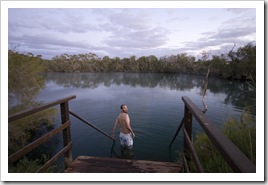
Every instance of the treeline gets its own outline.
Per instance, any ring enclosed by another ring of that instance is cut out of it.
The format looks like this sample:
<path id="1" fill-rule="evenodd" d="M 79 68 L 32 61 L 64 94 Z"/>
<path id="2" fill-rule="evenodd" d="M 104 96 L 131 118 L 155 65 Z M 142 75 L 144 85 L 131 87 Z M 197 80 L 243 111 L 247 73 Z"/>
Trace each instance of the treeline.
<path id="1" fill-rule="evenodd" d="M 73 55 L 64 54 L 55 57 L 50 60 L 43 60 L 45 71 L 50 72 L 143 72 L 166 73 L 194 74 L 205 75 L 209 67 L 211 75 L 223 78 L 234 79 L 255 79 L 256 71 L 256 46 L 249 43 L 246 46 L 238 48 L 237 51 L 230 51 L 228 54 L 214 55 L 208 60 L 207 53 L 203 53 L 202 58 L 197 61 L 195 57 L 187 55 L 186 53 L 176 54 L 178 55 L 165 56 L 158 59 L 157 57 L 153 55 L 137 58 L 134 56 L 122 59 L 118 57 L 112 58 L 105 56 L 102 58 L 98 57 L 96 54 L 92 53 Z"/>

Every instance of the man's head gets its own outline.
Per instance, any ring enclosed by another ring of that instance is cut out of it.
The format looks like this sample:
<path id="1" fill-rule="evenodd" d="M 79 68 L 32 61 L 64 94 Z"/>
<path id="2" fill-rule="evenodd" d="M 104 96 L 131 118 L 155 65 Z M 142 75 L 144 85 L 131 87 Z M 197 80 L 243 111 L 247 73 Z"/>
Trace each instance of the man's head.
<path id="1" fill-rule="evenodd" d="M 128 111 L 127 105 L 126 104 L 122 104 L 120 107 L 122 112 L 127 113 Z"/>

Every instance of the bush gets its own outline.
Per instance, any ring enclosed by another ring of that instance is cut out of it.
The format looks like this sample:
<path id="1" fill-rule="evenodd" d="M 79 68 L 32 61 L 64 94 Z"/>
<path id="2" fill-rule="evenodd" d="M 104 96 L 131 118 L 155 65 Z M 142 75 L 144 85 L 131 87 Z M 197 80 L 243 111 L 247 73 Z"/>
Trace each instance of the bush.
<path id="1" fill-rule="evenodd" d="M 11 165 L 9 165 L 9 173 L 34 173 L 42 167 L 48 159 L 47 156 L 43 155 L 42 158 L 33 160 L 28 159 L 25 157 L 20 160 L 15 164 Z M 50 173 L 56 172 L 57 169 L 56 166 L 52 166 L 48 168 L 46 172 L 52 172 Z"/>
<path id="2" fill-rule="evenodd" d="M 255 125 L 252 121 L 251 116 L 247 112 L 243 112 L 241 116 L 241 120 L 237 120 L 233 118 L 225 122 L 223 131 L 226 136 L 256 165 L 256 129 Z M 228 173 L 232 172 L 232 170 L 218 151 L 205 133 L 198 133 L 195 140 L 194 145 L 197 155 L 199 158 L 200 162 L 203 167 L 204 171 L 208 173 Z M 192 162 L 191 162 L 190 166 L 194 169 Z"/>

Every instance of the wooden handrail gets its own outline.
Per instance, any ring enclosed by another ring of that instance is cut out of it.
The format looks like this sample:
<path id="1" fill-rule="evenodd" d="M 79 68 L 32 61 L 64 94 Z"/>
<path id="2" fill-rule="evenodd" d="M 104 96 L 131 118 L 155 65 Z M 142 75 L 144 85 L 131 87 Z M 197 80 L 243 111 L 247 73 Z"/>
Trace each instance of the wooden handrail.
<path id="1" fill-rule="evenodd" d="M 190 112 L 195 118 L 204 130 L 206 134 L 225 159 L 234 172 L 255 173 L 256 171 L 256 166 L 246 157 L 244 153 L 243 153 L 233 144 L 231 140 L 230 140 L 216 127 L 214 125 L 206 116 L 188 97 L 184 96 L 183 95 L 182 99 L 185 104 L 185 109 L 188 109 Z"/>
<path id="2" fill-rule="evenodd" d="M 9 115 L 8 122 L 12 122 L 27 116 L 41 111 L 49 108 L 62 103 L 65 102 L 66 102 L 72 99 L 76 98 L 76 96 L 72 95 L 74 96 L 71 96 L 51 102 L 38 106 L 37 107 L 28 109 L 18 113 L 14 114 L 10 116 Z"/>
<path id="3" fill-rule="evenodd" d="M 29 144 L 13 154 L 10 155 L 8 159 L 8 164 L 13 163 L 31 151 L 45 142 L 49 139 L 53 137 L 57 134 L 62 131 L 63 135 L 63 149 L 55 155 L 44 165 L 36 172 L 43 172 L 53 164 L 57 159 L 63 155 L 65 155 L 65 163 L 68 167 L 71 164 L 72 160 L 72 145 L 70 133 L 70 127 L 71 123 L 69 117 L 69 112 L 68 101 L 77 97 L 75 95 L 60 99 L 32 108 L 26 110 L 9 116 L 8 121 L 12 122 L 30 115 L 41 111 L 52 107 L 60 104 L 62 125 L 54 129 L 48 133 Z"/>

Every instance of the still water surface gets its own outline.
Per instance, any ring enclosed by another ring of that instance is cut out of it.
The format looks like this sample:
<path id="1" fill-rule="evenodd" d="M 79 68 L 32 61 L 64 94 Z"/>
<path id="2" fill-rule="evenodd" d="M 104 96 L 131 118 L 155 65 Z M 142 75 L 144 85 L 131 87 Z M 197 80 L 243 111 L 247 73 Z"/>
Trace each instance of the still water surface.
<path id="1" fill-rule="evenodd" d="M 134 142 L 133 148 L 130 150 L 121 149 L 119 139 L 113 144 L 113 141 L 103 135 L 71 115 L 71 136 L 73 144 L 73 158 L 82 155 L 109 157 L 118 157 L 149 160 L 164 161 L 177 161 L 178 153 L 182 148 L 183 144 L 182 139 L 182 133 L 180 133 L 169 151 L 169 145 L 182 118 L 184 111 L 184 104 L 181 98 L 183 96 L 187 96 L 201 109 L 203 109 L 201 92 L 205 81 L 203 76 L 183 75 L 174 74 L 130 73 L 48 73 L 43 76 L 46 83 L 46 88 L 41 91 L 37 98 L 38 101 L 46 102 L 51 101 L 72 95 L 76 95 L 76 99 L 69 101 L 69 109 L 76 113 L 108 134 L 111 135 L 114 123 L 117 116 L 120 112 L 120 105 L 124 103 L 128 105 L 131 125 L 136 135 Z M 206 114 L 210 120 L 214 122 L 218 127 L 222 127 L 224 122 L 232 117 L 239 118 L 245 104 L 250 105 L 255 105 L 255 92 L 249 89 L 246 83 L 235 81 L 230 81 L 213 78 L 209 78 L 206 100 L 208 107 Z M 193 120 L 193 135 L 202 131 L 194 118 Z M 62 149 L 62 144 L 59 140 L 58 147 Z M 116 134 L 118 139 L 119 127 Z M 59 114 L 57 124 L 60 123 Z"/>

